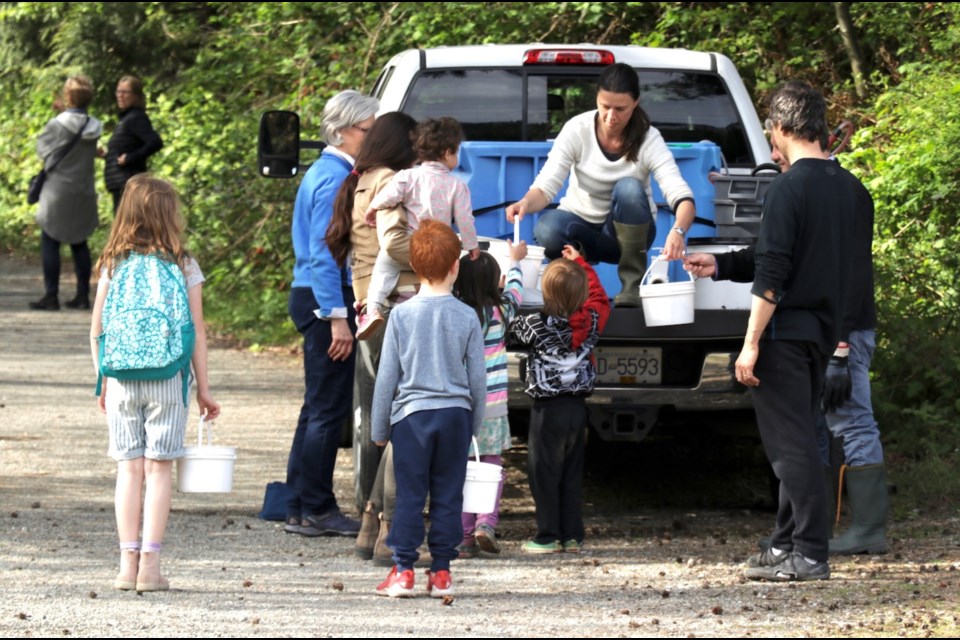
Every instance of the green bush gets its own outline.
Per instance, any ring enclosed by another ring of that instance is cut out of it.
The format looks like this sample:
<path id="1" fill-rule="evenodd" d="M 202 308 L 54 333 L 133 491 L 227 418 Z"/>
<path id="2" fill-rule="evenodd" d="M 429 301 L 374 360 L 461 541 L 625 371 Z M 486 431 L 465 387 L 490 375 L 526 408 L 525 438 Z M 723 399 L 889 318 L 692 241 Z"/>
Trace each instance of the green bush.
<path id="1" fill-rule="evenodd" d="M 873 400 L 890 461 L 895 464 L 925 463 L 923 468 L 942 469 L 944 461 L 960 461 L 960 400 L 956 390 L 956 376 L 960 377 L 960 337 L 957 330 L 960 307 L 956 277 L 960 266 L 960 94 L 960 69 L 948 64 L 904 67 L 902 83 L 883 94 L 876 104 L 876 123 L 859 131 L 851 156 L 855 169 L 872 193 L 876 208 L 876 229 L 874 251 L 879 318 L 878 345 L 873 364 Z"/>

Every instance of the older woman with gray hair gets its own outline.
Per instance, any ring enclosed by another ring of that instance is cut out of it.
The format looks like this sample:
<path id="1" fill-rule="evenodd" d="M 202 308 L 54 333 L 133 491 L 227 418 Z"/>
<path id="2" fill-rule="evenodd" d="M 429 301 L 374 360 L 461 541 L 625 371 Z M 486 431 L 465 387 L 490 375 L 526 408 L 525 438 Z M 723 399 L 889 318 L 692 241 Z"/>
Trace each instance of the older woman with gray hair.
<path id="1" fill-rule="evenodd" d="M 89 309 L 89 283 L 91 275 L 91 257 L 86 238 L 97 228 L 98 220 L 94 165 L 97 141 L 103 129 L 99 120 L 88 115 L 87 108 L 93 97 L 92 81 L 84 75 L 67 78 L 63 88 L 61 99 L 64 110 L 48 122 L 37 141 L 37 151 L 48 172 L 40 197 L 36 218 L 41 230 L 41 254 L 43 267 L 45 294 L 40 300 L 28 303 L 32 310 L 58 311 L 60 307 L 58 296 L 61 261 L 61 243 L 69 244 L 72 250 L 77 281 L 76 296 L 64 304 L 69 308 Z"/>
<path id="2" fill-rule="evenodd" d="M 355 328 L 354 297 L 348 270 L 338 266 L 324 238 L 333 215 L 334 201 L 341 185 L 351 172 L 366 132 L 373 124 L 380 103 L 375 99 L 348 89 L 327 101 L 322 118 L 322 134 L 327 146 L 302 179 L 294 206 L 292 236 L 295 259 L 292 287 L 288 307 L 291 318 L 304 340 L 305 395 L 288 460 L 287 483 L 292 493 L 287 508 L 285 531 L 306 536 L 356 536 L 360 524 L 340 511 L 333 490 L 333 474 L 342 426 L 352 408 L 355 353 L 353 347 Z"/>

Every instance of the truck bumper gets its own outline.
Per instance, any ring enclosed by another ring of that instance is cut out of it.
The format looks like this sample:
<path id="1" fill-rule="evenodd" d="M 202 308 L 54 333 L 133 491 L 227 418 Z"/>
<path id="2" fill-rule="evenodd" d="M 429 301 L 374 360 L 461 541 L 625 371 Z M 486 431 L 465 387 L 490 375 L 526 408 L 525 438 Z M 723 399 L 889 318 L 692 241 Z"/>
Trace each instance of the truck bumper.
<path id="1" fill-rule="evenodd" d="M 588 405 L 609 410 L 627 410 L 636 408 L 670 406 L 679 411 L 725 410 L 748 409 L 753 407 L 747 387 L 736 381 L 734 366 L 738 353 L 706 353 L 698 384 L 690 388 L 661 386 L 598 386 L 587 400 Z M 509 387 L 509 406 L 514 409 L 529 409 L 532 402 L 519 383 L 519 364 L 523 353 L 510 351 L 508 359 L 508 370 L 511 381 L 517 381 Z"/>

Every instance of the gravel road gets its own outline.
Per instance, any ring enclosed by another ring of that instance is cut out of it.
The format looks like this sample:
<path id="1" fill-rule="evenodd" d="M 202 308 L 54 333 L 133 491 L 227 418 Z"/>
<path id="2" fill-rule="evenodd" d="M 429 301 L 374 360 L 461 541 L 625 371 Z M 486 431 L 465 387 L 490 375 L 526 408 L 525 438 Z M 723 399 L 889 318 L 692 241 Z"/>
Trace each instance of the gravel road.
<path id="1" fill-rule="evenodd" d="M 209 360 L 212 391 L 224 410 L 217 424 L 218 443 L 238 448 L 233 491 L 228 494 L 175 494 L 163 559 L 173 589 L 163 593 L 118 592 L 110 588 L 119 562 L 113 512 L 114 463 L 106 456 L 106 427 L 93 396 L 94 377 L 88 351 L 89 312 L 28 312 L 27 301 L 41 295 L 40 265 L 0 256 L 0 590 L 0 637 L 296 636 L 713 637 L 881 636 L 956 637 L 960 632 L 960 523 L 955 516 L 901 521 L 891 531 L 892 551 L 883 556 L 833 560 L 830 582 L 789 585 L 748 582 L 742 577 L 742 564 L 772 523 L 773 513 L 741 506 L 717 508 L 692 497 L 688 505 L 645 507 L 642 489 L 654 484 L 639 466 L 616 475 L 593 470 L 587 484 L 587 550 L 583 555 L 523 556 L 517 547 L 533 529 L 533 509 L 523 475 L 523 448 L 506 457 L 510 483 L 504 501 L 503 554 L 456 562 L 453 569 L 458 594 L 450 605 L 424 597 L 401 602 L 374 596 L 373 589 L 387 571 L 353 557 L 353 540 L 335 538 L 308 539 L 284 534 L 280 524 L 256 519 L 266 482 L 283 479 L 286 455 L 302 392 L 300 362 L 294 355 L 212 348 Z M 350 450 L 341 450 L 336 477 L 338 495 L 344 508 L 352 507 Z M 73 287 L 66 258 L 63 290 Z M 196 437 L 192 419 L 187 437 Z M 673 466 L 696 462 L 678 459 Z"/>

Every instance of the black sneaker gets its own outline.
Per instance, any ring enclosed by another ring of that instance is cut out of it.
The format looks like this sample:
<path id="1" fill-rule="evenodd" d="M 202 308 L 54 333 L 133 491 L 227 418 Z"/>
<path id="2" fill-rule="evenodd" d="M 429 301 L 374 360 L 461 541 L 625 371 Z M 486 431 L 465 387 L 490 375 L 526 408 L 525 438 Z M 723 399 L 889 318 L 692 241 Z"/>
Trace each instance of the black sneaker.
<path id="1" fill-rule="evenodd" d="M 88 296 L 81 296 L 77 295 L 77 296 L 70 300 L 65 302 L 64 306 L 71 309 L 88 310 L 90 309 L 90 304 Z"/>
<path id="2" fill-rule="evenodd" d="M 754 579 L 773 580 L 777 570 L 791 557 L 792 552 L 788 551 L 782 551 L 778 554 L 774 553 L 769 547 L 760 553 L 750 557 L 747 561 L 747 568 L 745 572 L 745 576 L 750 579 Z"/>
<path id="3" fill-rule="evenodd" d="M 29 308 L 33 310 L 55 311 L 59 311 L 60 305 L 57 296 L 48 294 L 39 300 L 33 302 L 29 302 Z"/>
<path id="4" fill-rule="evenodd" d="M 810 563 L 798 552 L 788 552 L 776 556 L 769 550 L 750 559 L 748 563 L 753 565 L 746 570 L 745 575 L 748 579 L 778 581 L 800 581 L 827 580 L 830 576 L 830 570 L 827 562 L 820 562 Z M 777 564 L 768 564 L 773 561 Z"/>
<path id="5" fill-rule="evenodd" d="M 307 516 L 301 521 L 300 534 L 308 537 L 325 536 L 333 536 L 356 537 L 360 529 L 360 522 L 346 516 L 337 508 L 325 514 Z"/>
<path id="6" fill-rule="evenodd" d="M 302 532 L 301 519 L 297 516 L 289 516 L 286 518 L 286 522 L 284 526 L 284 532 L 292 534 L 301 534 Z"/>

